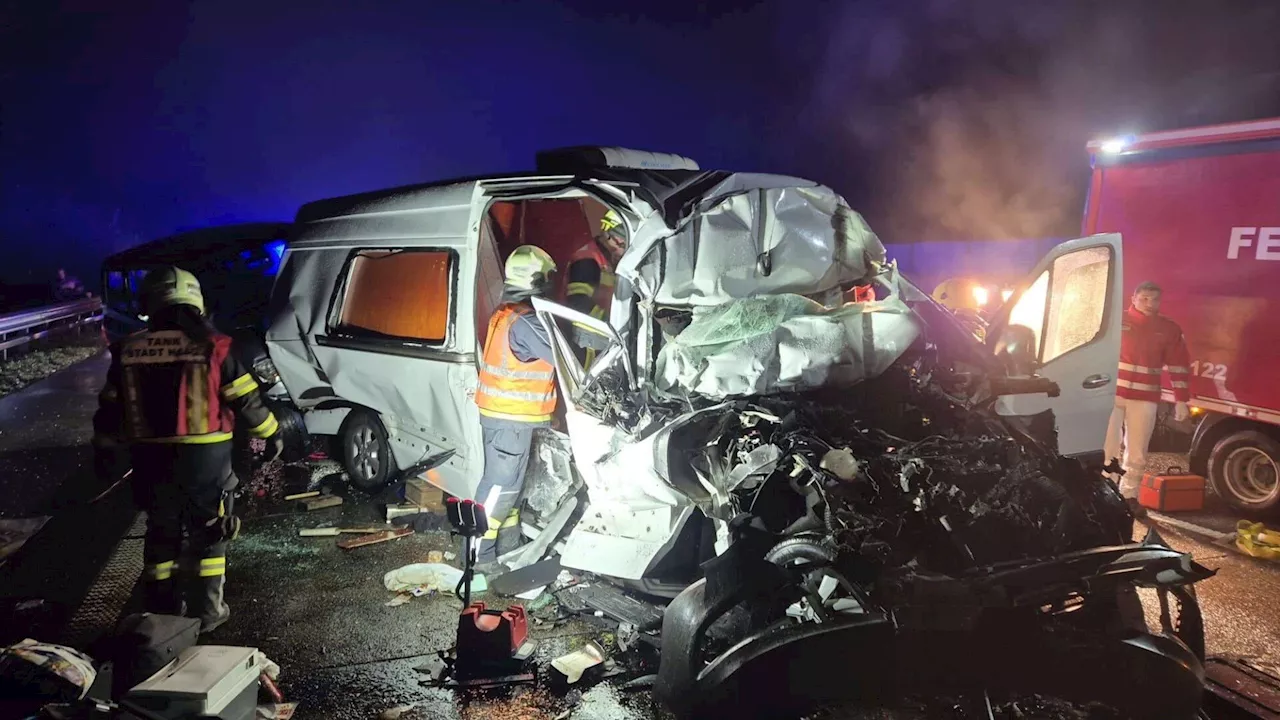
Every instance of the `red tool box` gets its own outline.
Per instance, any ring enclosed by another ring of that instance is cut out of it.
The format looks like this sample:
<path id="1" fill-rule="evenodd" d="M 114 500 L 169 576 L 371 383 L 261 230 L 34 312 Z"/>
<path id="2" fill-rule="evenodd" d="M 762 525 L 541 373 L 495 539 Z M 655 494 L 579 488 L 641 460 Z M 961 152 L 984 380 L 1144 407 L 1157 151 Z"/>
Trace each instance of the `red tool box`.
<path id="1" fill-rule="evenodd" d="M 1168 512 L 1201 510 L 1204 504 L 1205 488 L 1205 477 L 1184 473 L 1180 467 L 1174 467 L 1162 474 L 1148 473 L 1144 474 L 1139 492 L 1139 502 L 1142 506 L 1159 511 Z"/>

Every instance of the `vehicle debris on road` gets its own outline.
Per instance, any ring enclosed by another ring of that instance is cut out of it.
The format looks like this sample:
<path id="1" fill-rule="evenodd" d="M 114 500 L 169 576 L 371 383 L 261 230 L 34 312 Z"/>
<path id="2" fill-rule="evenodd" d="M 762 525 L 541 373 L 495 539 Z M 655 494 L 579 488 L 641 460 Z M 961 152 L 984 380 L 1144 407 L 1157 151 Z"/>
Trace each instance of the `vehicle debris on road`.
<path id="1" fill-rule="evenodd" d="M 347 550 L 390 541 L 402 538 L 413 534 L 413 528 L 398 528 L 396 529 L 382 530 L 370 534 L 362 535 L 346 540 L 338 541 L 337 547 Z"/>
<path id="2" fill-rule="evenodd" d="M 563 675 L 565 680 L 569 684 L 573 684 L 578 682 L 586 671 L 605 662 L 604 650 L 593 641 L 589 641 L 575 651 L 559 657 L 552 661 L 551 666 Z"/>

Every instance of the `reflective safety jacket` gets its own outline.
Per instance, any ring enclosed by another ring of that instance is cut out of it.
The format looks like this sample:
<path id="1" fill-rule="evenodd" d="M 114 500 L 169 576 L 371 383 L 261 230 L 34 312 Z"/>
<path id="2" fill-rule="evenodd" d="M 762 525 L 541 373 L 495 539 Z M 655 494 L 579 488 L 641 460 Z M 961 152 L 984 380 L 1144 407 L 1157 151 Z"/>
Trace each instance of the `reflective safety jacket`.
<path id="1" fill-rule="evenodd" d="M 519 317 L 533 311 L 528 305 L 509 303 L 500 306 L 491 318 L 484 347 L 479 375 L 479 385 L 475 398 L 481 414 L 490 417 L 539 424 L 550 422 L 556 407 L 557 397 L 554 368 L 550 362 L 540 359 L 524 363 L 513 352 L 510 340 L 510 329 Z"/>
<path id="2" fill-rule="evenodd" d="M 570 258 L 568 271 L 565 275 L 566 283 L 562 290 L 562 301 L 568 306 L 599 319 L 605 318 L 610 310 L 614 293 L 616 280 L 611 263 L 597 242 L 592 240 L 575 251 Z"/>
<path id="3" fill-rule="evenodd" d="M 1162 369 L 1168 373 L 1175 401 L 1186 402 L 1190 400 L 1189 381 L 1189 354 L 1180 327 L 1173 321 L 1161 315 L 1148 316 L 1130 307 L 1122 319 L 1122 339 L 1117 384 L 1117 397 L 1152 402 L 1160 401 Z"/>
<path id="4" fill-rule="evenodd" d="M 202 444 L 231 441 L 237 414 L 248 426 L 249 435 L 264 439 L 278 432 L 278 422 L 259 395 L 257 382 L 231 353 L 231 338 L 215 332 L 207 343 L 197 342 L 178 329 L 146 330 L 123 339 L 111 348 L 112 360 L 94 420 L 96 445 L 145 443 Z"/>

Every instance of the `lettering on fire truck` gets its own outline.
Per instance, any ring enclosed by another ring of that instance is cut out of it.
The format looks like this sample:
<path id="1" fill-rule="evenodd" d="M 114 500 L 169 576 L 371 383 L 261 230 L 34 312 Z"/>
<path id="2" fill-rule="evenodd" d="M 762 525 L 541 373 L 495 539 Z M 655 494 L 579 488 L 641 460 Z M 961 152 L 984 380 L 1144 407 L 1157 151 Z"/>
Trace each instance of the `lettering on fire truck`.
<path id="1" fill-rule="evenodd" d="M 1242 248 L 1254 247 L 1254 258 L 1258 260 L 1275 261 L 1280 261 L 1280 227 L 1232 227 L 1227 254 L 1228 259 L 1239 259 Z"/>

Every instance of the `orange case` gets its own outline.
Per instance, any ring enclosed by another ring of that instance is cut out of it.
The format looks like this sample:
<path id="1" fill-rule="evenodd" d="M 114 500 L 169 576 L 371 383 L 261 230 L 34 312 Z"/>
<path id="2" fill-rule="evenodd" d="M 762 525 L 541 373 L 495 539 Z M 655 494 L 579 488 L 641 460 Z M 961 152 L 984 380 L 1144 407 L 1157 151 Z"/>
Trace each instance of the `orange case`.
<path id="1" fill-rule="evenodd" d="M 1184 474 L 1181 468 L 1175 467 L 1162 474 L 1146 473 L 1143 478 L 1138 499 L 1141 506 L 1160 511 L 1190 511 L 1203 509 L 1205 490 L 1205 479 L 1199 475 Z"/>

